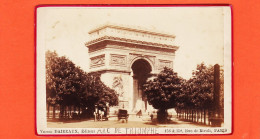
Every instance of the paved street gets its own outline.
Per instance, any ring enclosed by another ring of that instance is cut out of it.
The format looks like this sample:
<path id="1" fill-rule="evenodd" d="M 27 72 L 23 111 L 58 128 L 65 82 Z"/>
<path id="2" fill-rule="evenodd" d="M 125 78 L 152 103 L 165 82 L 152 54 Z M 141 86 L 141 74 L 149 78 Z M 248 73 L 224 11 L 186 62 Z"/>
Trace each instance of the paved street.
<path id="1" fill-rule="evenodd" d="M 97 121 L 95 122 L 94 120 L 78 121 L 58 122 L 47 122 L 47 126 L 51 128 L 118 128 L 129 127 L 127 128 L 134 127 L 163 127 L 182 128 L 188 128 L 186 127 L 192 128 L 201 127 L 205 127 L 205 125 L 196 124 L 189 122 L 181 121 L 176 118 L 172 118 L 172 122 L 168 124 L 160 124 L 152 123 L 150 119 L 147 116 L 146 118 L 132 117 L 127 123 L 123 120 L 117 121 L 117 119 L 115 118 L 111 118 L 107 121 Z"/>

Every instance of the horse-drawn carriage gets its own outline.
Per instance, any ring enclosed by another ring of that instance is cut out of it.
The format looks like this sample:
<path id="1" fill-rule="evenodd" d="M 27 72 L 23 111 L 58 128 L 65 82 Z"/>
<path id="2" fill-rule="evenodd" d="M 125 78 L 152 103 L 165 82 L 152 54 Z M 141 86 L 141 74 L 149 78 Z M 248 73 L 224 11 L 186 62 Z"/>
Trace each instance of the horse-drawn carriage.
<path id="1" fill-rule="evenodd" d="M 128 110 L 120 109 L 118 111 L 118 121 L 122 119 L 123 119 L 127 120 L 125 121 L 128 122 L 128 119 L 129 115 L 127 111 Z"/>

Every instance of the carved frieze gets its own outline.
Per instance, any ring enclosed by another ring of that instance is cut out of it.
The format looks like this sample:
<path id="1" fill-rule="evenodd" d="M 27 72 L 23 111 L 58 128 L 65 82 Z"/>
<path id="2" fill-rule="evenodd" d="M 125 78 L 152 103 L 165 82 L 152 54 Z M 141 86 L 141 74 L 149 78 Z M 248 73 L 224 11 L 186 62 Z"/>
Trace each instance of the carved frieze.
<path id="1" fill-rule="evenodd" d="M 110 65 L 115 66 L 126 66 L 127 65 L 126 60 L 126 55 L 111 54 L 110 57 Z"/>
<path id="2" fill-rule="evenodd" d="M 90 60 L 90 66 L 91 68 L 100 67 L 105 65 L 105 54 L 101 55 L 90 58 L 91 62 Z"/>
<path id="3" fill-rule="evenodd" d="M 173 62 L 168 60 L 163 60 L 159 59 L 158 68 L 156 69 L 161 70 L 163 70 L 164 67 L 173 68 Z"/>

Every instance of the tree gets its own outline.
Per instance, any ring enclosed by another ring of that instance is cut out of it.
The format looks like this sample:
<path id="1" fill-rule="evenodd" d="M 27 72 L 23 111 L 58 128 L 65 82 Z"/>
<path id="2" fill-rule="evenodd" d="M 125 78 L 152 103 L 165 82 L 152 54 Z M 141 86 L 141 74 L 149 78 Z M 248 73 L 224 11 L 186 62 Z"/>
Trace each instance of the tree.
<path id="1" fill-rule="evenodd" d="M 178 108 L 183 109 L 185 109 L 186 113 L 191 113 L 191 119 L 193 122 L 194 118 L 194 112 L 198 113 L 199 109 L 202 113 L 202 110 L 204 110 L 204 122 L 205 120 L 206 115 L 205 114 L 205 110 L 208 109 L 212 108 L 213 102 L 214 81 L 214 68 L 211 66 L 207 67 L 204 63 L 198 64 L 196 69 L 192 74 L 193 76 L 182 85 L 184 94 L 180 100 L 181 102 Z"/>
<path id="2" fill-rule="evenodd" d="M 54 106 L 59 103 L 60 109 L 60 115 L 63 119 L 63 114 L 67 115 L 66 109 L 69 108 L 69 111 L 71 111 L 71 106 L 75 106 L 84 110 L 87 108 L 93 111 L 96 104 L 101 108 L 108 104 L 112 106 L 118 104 L 118 98 L 115 91 L 106 86 L 100 79 L 99 75 L 95 74 L 88 74 L 75 65 L 74 63 L 64 56 L 60 57 L 54 52 L 47 51 L 46 54 L 46 93 L 47 99 L 46 97 L 47 104 Z"/>
<path id="3" fill-rule="evenodd" d="M 187 108 L 189 108 L 193 107 L 193 104 L 191 100 L 192 86 L 192 80 L 188 80 L 182 79 L 182 85 L 181 90 L 178 96 L 178 98 L 176 102 L 177 104 L 175 108 L 177 113 L 177 114 L 181 112 L 179 110 L 185 109 L 186 112 Z"/>
<path id="4" fill-rule="evenodd" d="M 99 75 L 95 73 L 92 73 L 87 75 L 87 79 L 86 81 L 87 83 L 86 88 L 83 94 L 83 106 L 87 108 L 88 109 L 86 115 L 88 117 L 92 116 L 93 113 L 95 109 L 95 104 L 98 108 L 99 109 L 104 109 L 107 105 L 112 106 L 118 105 L 118 96 L 116 92 L 112 89 L 105 85 L 100 79 L 100 75 Z"/>
<path id="5" fill-rule="evenodd" d="M 181 85 L 182 79 L 177 76 L 177 73 L 173 72 L 173 70 L 169 68 L 165 67 L 157 76 L 157 77 L 152 80 L 150 80 L 144 84 L 144 93 L 147 97 L 148 103 L 154 107 L 156 109 L 158 109 L 158 122 L 163 123 L 165 123 L 167 119 L 168 114 L 167 113 L 167 109 L 172 108 L 174 108 L 177 104 L 178 99 L 181 91 Z"/>
<path id="6" fill-rule="evenodd" d="M 205 108 L 203 109 L 211 108 L 212 106 L 213 99 L 214 83 L 214 70 L 213 66 L 206 67 L 204 63 L 197 65 L 197 70 L 193 72 L 193 77 L 189 80 L 191 80 L 192 91 L 191 96 L 191 100 L 193 104 L 193 108 Z"/>
<path id="7" fill-rule="evenodd" d="M 49 113 L 49 106 L 53 106 L 53 118 L 55 118 L 55 107 L 58 102 L 58 98 L 56 89 L 56 85 L 53 80 L 54 78 L 53 76 L 55 64 L 57 60 L 58 56 L 56 52 L 52 52 L 48 51 L 46 53 L 46 84 L 46 102 L 48 105 L 48 115 Z"/>
<path id="8" fill-rule="evenodd" d="M 84 80 L 82 80 L 82 75 L 83 77 L 86 73 L 82 71 L 79 67 L 76 67 L 74 63 L 65 57 L 66 56 L 58 57 L 58 56 L 56 52 L 52 52 L 48 51 L 46 53 L 46 88 L 47 100 L 49 104 L 54 104 L 52 105 L 59 104 L 60 106 L 60 114 L 62 118 L 64 113 L 64 108 L 67 106 L 77 106 L 80 104 L 78 98 L 81 93 L 82 93 L 84 85 Z"/>

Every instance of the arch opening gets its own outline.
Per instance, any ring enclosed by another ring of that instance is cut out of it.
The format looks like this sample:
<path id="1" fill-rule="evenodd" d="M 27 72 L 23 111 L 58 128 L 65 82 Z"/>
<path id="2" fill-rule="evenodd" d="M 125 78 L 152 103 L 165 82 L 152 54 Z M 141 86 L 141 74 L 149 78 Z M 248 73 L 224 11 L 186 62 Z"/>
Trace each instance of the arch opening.
<path id="1" fill-rule="evenodd" d="M 144 94 L 143 89 L 143 85 L 146 81 L 151 75 L 152 68 L 149 62 L 144 59 L 138 59 L 132 64 L 131 68 L 133 72 L 133 107 L 134 111 L 138 111 L 142 110 L 146 111 L 147 109 L 147 100 L 145 95 Z"/>

